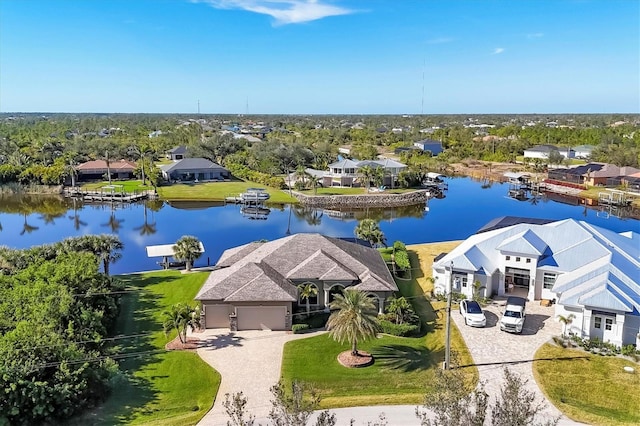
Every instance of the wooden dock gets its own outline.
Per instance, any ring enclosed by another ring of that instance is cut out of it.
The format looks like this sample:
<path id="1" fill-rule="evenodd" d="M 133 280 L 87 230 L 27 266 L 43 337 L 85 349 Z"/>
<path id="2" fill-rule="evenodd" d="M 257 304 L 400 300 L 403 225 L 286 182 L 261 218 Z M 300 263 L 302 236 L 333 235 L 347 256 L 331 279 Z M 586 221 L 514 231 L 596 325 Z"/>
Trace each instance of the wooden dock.
<path id="1" fill-rule="evenodd" d="M 91 191 L 75 189 L 65 189 L 63 195 L 66 197 L 82 199 L 83 201 L 90 202 L 113 202 L 130 203 L 144 200 L 151 197 L 151 195 L 156 196 L 152 191 L 145 191 L 132 193 L 122 192 L 100 191 Z"/>

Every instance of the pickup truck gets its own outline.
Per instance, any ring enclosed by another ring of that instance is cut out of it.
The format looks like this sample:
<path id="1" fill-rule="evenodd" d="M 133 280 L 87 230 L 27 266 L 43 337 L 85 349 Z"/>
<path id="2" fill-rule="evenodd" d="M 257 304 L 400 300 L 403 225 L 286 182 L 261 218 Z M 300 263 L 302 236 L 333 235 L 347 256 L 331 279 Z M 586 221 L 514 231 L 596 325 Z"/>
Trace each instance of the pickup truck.
<path id="1" fill-rule="evenodd" d="M 526 298 L 512 296 L 507 298 L 506 306 L 499 324 L 502 331 L 517 333 L 521 333 L 524 325 L 526 313 L 525 314 Z"/>

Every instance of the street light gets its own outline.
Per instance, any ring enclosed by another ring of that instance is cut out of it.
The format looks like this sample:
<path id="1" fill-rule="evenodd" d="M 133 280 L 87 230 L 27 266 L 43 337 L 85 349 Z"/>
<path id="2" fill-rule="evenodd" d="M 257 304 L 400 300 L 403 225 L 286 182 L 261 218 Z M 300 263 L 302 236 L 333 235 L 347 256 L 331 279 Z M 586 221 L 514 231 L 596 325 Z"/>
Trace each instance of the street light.
<path id="1" fill-rule="evenodd" d="M 447 298 L 446 315 L 446 326 L 445 349 L 445 353 L 444 370 L 450 370 L 450 343 L 451 313 L 452 299 L 453 277 L 453 261 L 451 261 L 449 269 L 450 273 L 449 280 L 449 284 Z"/>

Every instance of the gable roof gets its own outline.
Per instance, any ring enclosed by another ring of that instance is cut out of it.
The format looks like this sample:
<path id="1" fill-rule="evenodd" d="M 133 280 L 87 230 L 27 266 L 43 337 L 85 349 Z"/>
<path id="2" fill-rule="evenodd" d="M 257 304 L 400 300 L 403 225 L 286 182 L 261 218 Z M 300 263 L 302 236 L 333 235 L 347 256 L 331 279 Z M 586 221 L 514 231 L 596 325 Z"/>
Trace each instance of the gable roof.
<path id="1" fill-rule="evenodd" d="M 116 172 L 133 171 L 137 167 L 136 163 L 126 160 L 122 159 L 117 161 L 109 161 L 109 168 L 112 172 Z M 88 161 L 77 166 L 76 170 L 107 170 L 107 164 L 105 160 L 91 160 L 93 161 Z"/>
<path id="2" fill-rule="evenodd" d="M 528 254 L 537 256 L 541 256 L 546 251 L 548 247 L 546 243 L 540 239 L 537 234 L 530 229 L 527 230 L 519 234 L 513 236 L 506 240 L 497 247 L 498 250 L 514 253 Z"/>
<path id="3" fill-rule="evenodd" d="M 385 263 L 377 250 L 350 242 L 317 234 L 296 234 L 291 236 L 264 243 L 252 243 L 234 248 L 225 251 L 216 265 L 219 269 L 212 271 L 196 296 L 197 300 L 254 301 L 295 301 L 297 293 L 296 283 L 306 279 L 349 282 L 369 291 L 397 291 L 397 287 Z"/>
<path id="4" fill-rule="evenodd" d="M 215 169 L 226 170 L 225 168 L 204 158 L 185 158 L 170 164 L 163 165 L 159 167 L 165 172 L 170 173 L 175 170 L 190 170 Z"/>

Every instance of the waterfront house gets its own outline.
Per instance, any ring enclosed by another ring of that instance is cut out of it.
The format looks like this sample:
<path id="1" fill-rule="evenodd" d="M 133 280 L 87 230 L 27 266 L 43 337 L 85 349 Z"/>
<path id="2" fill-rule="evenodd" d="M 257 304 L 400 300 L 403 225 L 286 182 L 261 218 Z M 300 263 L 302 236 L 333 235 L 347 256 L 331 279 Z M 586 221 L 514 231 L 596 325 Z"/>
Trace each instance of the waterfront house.
<path id="1" fill-rule="evenodd" d="M 136 163 L 122 159 L 117 161 L 110 161 L 108 166 L 106 160 L 96 160 L 88 161 L 77 166 L 76 169 L 78 176 L 78 180 L 99 180 L 108 179 L 107 174 L 110 173 L 112 179 L 129 179 L 134 178 L 134 171 L 137 167 Z"/>
<path id="2" fill-rule="evenodd" d="M 329 165 L 329 171 L 325 173 L 322 182 L 324 187 L 338 186 L 345 187 L 362 186 L 366 186 L 362 181 L 360 173 L 360 169 L 365 166 L 369 166 L 373 169 L 382 168 L 384 173 L 383 185 L 392 187 L 396 186 L 399 173 L 407 168 L 407 165 L 391 159 L 368 160 L 358 161 L 347 159 L 342 160 Z"/>
<path id="3" fill-rule="evenodd" d="M 548 175 L 549 179 L 566 182 L 591 186 L 618 186 L 622 184 L 632 185 L 636 184 L 636 175 L 640 170 L 629 166 L 620 167 L 613 164 L 592 162 L 587 164 L 578 166 L 578 167 L 549 170 Z"/>
<path id="4" fill-rule="evenodd" d="M 553 151 L 557 151 L 565 158 L 574 158 L 575 152 L 571 148 L 565 147 L 558 147 L 554 145 L 538 145 L 524 150 L 524 158 L 535 159 L 548 159 L 551 152 Z"/>
<path id="5" fill-rule="evenodd" d="M 184 158 L 173 163 L 160 166 L 161 172 L 164 179 L 168 181 L 193 181 L 197 182 L 208 181 L 218 181 L 230 179 L 231 175 L 227 169 L 207 159 L 201 158 Z"/>
<path id="6" fill-rule="evenodd" d="M 575 315 L 569 331 L 582 337 L 597 338 L 619 345 L 636 344 L 636 337 L 640 331 L 640 235 L 632 231 L 617 233 L 584 222 L 571 219 L 545 223 L 536 220 L 507 218 L 507 226 L 501 226 L 502 220 L 470 237 L 449 253 L 438 257 L 432 266 L 436 293 L 459 292 L 471 298 L 476 290 L 483 296 L 499 296 L 518 295 L 526 297 L 531 301 L 544 299 L 556 302 L 555 315 Z"/>
<path id="7" fill-rule="evenodd" d="M 234 330 L 261 329 L 291 330 L 291 317 L 296 309 L 306 306 L 307 300 L 300 297 L 299 286 L 312 285 L 318 293 L 308 299 L 312 311 L 325 310 L 336 295 L 348 287 L 370 292 L 375 299 L 379 312 L 383 312 L 385 303 L 398 289 L 385 263 L 377 250 L 342 239 L 328 237 L 318 234 L 297 234 L 268 242 L 255 242 L 226 250 L 195 297 L 203 305 L 205 328 L 230 328 Z"/>
<path id="8" fill-rule="evenodd" d="M 430 139 L 424 139 L 413 143 L 414 147 L 418 148 L 424 152 L 431 152 L 432 156 L 436 156 L 442 152 L 443 150 L 442 142 Z"/>
<path id="9" fill-rule="evenodd" d="M 574 152 L 575 158 L 584 159 L 590 158 L 592 153 L 595 146 L 591 145 L 581 145 L 572 148 Z"/>

